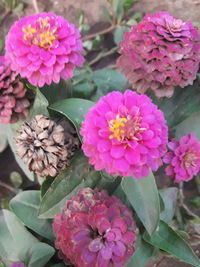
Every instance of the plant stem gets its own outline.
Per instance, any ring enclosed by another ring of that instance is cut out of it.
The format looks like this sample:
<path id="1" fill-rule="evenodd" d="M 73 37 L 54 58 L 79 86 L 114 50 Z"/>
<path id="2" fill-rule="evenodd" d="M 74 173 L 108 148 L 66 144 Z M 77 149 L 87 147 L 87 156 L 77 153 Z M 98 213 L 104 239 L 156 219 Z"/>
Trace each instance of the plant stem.
<path id="1" fill-rule="evenodd" d="M 110 50 L 111 51 L 103 52 L 99 53 L 94 59 L 89 62 L 89 66 L 91 66 L 96 63 L 101 59 L 108 56 L 113 54 L 114 53 L 118 50 L 118 47 L 115 47 Z"/>
<path id="2" fill-rule="evenodd" d="M 184 185 L 183 182 L 180 182 L 179 185 L 179 202 L 180 206 L 183 206 L 184 204 L 184 200 L 183 185 Z"/>
<path id="3" fill-rule="evenodd" d="M 116 25 L 114 24 L 112 25 L 108 28 L 92 34 L 82 37 L 82 41 L 86 41 L 94 38 L 99 35 L 102 35 L 108 33 L 112 31 L 116 28 Z"/>
<path id="4" fill-rule="evenodd" d="M 1 181 L 0 182 L 0 186 L 5 188 L 9 190 L 9 191 L 16 192 L 16 189 L 13 187 Z"/>
<path id="5" fill-rule="evenodd" d="M 37 0 L 32 0 L 32 3 L 35 10 L 35 13 L 39 13 L 39 10 Z"/>

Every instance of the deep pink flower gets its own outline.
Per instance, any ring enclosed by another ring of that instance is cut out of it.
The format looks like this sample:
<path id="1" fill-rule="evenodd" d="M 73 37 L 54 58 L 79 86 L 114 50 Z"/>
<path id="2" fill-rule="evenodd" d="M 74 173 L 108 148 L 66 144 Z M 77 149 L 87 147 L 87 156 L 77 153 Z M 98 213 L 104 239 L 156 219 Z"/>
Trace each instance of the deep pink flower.
<path id="1" fill-rule="evenodd" d="M 89 188 L 85 188 L 80 190 L 76 196 L 71 200 L 67 200 L 62 213 L 56 215 L 54 220 L 53 227 L 54 233 L 56 237 L 56 246 L 60 251 L 60 257 L 64 259 L 66 263 L 68 259 L 77 267 L 120 267 L 124 266 L 126 261 L 132 256 L 135 250 L 135 245 L 137 230 L 134 219 L 133 219 L 131 210 L 124 205 L 120 199 L 114 196 L 109 197 L 105 190 L 100 191 L 97 189 L 93 190 Z"/>
<path id="2" fill-rule="evenodd" d="M 197 175 L 200 170 L 200 142 L 196 139 L 195 135 L 191 133 L 184 136 L 178 141 L 174 139 L 170 142 L 169 142 L 168 146 L 171 151 L 171 152 L 166 153 L 165 157 L 164 157 L 163 161 L 169 165 L 165 170 L 167 175 L 171 177 L 175 178 L 175 182 L 187 181 L 192 180 L 193 176 Z"/>
<path id="3" fill-rule="evenodd" d="M 175 86 L 185 87 L 192 84 L 196 77 L 197 72 L 199 68 L 200 56 L 200 36 L 197 27 L 194 27 L 191 22 L 184 22 L 179 19 L 175 19 L 166 12 L 159 12 L 154 15 L 146 15 L 137 25 L 133 25 L 131 31 L 125 33 L 123 41 L 120 44 L 120 51 L 121 55 L 118 59 L 117 64 L 119 68 L 126 76 L 131 84 L 138 92 L 143 93 L 149 89 L 153 90 L 157 97 L 161 97 L 165 96 L 169 97 L 173 94 Z"/>
<path id="4" fill-rule="evenodd" d="M 82 126 L 81 133 L 83 137 L 83 143 L 82 148 L 86 156 L 90 158 L 89 162 L 94 166 L 97 171 L 105 168 L 110 175 L 117 174 L 123 176 L 133 175 L 137 178 L 140 178 L 149 174 L 149 168 L 156 171 L 162 163 L 161 157 L 166 151 L 166 147 L 168 135 L 168 131 L 162 111 L 158 110 L 156 106 L 151 102 L 150 98 L 145 95 L 138 95 L 137 93 L 127 90 L 124 94 L 117 92 L 113 92 L 101 98 L 97 104 L 89 110 L 89 111 Z"/>
<path id="5" fill-rule="evenodd" d="M 52 82 L 59 83 L 60 78 L 67 79 L 73 76 L 73 69 L 77 66 L 82 66 L 84 61 L 82 54 L 83 52 L 82 43 L 80 39 L 80 34 L 73 24 L 70 23 L 60 16 L 50 13 L 41 13 L 22 18 L 13 25 L 8 33 L 6 40 L 6 57 L 10 60 L 12 69 L 20 73 L 21 77 L 28 79 L 31 84 L 42 87 L 45 83 L 50 85 Z"/>
<path id="6" fill-rule="evenodd" d="M 25 267 L 24 263 L 15 263 L 17 262 L 13 263 L 12 262 L 11 267 Z"/>
<path id="7" fill-rule="evenodd" d="M 23 119 L 27 117 L 30 104 L 29 100 L 27 98 L 27 92 L 25 87 L 21 81 L 19 79 L 16 72 L 12 71 L 11 70 L 9 64 L 6 62 L 4 57 L 0 56 L 0 123 L 3 124 L 16 123 L 19 119 Z"/>

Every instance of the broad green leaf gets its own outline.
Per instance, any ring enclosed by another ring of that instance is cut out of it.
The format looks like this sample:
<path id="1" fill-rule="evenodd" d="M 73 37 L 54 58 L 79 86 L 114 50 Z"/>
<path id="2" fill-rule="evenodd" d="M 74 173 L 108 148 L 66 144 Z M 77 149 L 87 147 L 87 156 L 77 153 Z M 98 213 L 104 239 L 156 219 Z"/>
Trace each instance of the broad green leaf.
<path id="1" fill-rule="evenodd" d="M 158 226 L 160 214 L 160 209 L 159 196 L 157 188 L 154 177 L 152 173 L 147 177 L 143 178 L 139 180 L 136 179 L 132 176 L 128 177 L 124 177 L 122 181 L 122 188 L 127 196 L 129 201 L 149 234 L 152 234 Z"/>
<path id="2" fill-rule="evenodd" d="M 170 98 L 163 98 L 157 101 L 157 105 L 158 104 L 160 109 L 163 110 L 166 119 L 169 127 L 173 127 L 180 123 L 194 113 L 200 111 L 200 87 L 199 82 L 197 79 L 192 86 L 188 86 L 184 88 L 177 87 L 174 92 L 174 95 Z"/>
<path id="3" fill-rule="evenodd" d="M 167 223 L 171 222 L 172 219 L 174 215 L 176 206 L 177 200 L 178 189 L 175 187 L 170 187 L 172 188 L 168 188 L 159 190 L 159 193 L 162 199 L 164 204 L 164 208 L 160 215 L 160 219 Z"/>
<path id="4" fill-rule="evenodd" d="M 74 86 L 73 87 L 73 97 L 80 98 L 89 98 L 89 96 L 93 93 L 94 89 L 94 85 L 87 81 L 87 82 L 80 83 Z"/>
<path id="5" fill-rule="evenodd" d="M 0 125 L 0 153 L 4 151 L 4 150 L 7 146 L 7 138 L 6 129 L 5 125 L 1 124 Z"/>
<path id="6" fill-rule="evenodd" d="M 34 102 L 32 107 L 31 108 L 30 113 L 27 119 L 27 121 L 31 121 L 36 115 L 42 115 L 49 116 L 49 114 L 47 108 L 49 104 L 47 100 L 44 95 L 43 95 L 39 89 L 40 88 L 37 88 Z"/>
<path id="7" fill-rule="evenodd" d="M 28 168 L 24 163 L 21 158 L 17 155 L 16 151 L 15 140 L 14 142 L 14 137 L 18 135 L 17 130 L 19 130 L 20 126 L 21 126 L 22 122 L 20 122 L 10 125 L 6 125 L 7 133 L 8 142 L 13 153 L 15 157 L 15 159 L 19 166 L 28 178 L 29 180 L 34 181 L 34 177 L 35 177 L 33 172 L 30 172 Z"/>
<path id="8" fill-rule="evenodd" d="M 67 117 L 74 125 L 76 129 L 78 134 L 80 135 L 79 133 L 82 123 L 84 119 L 84 115 L 86 115 L 88 111 L 94 104 L 93 102 L 88 100 L 75 98 L 68 98 L 70 99 L 65 99 L 60 101 L 53 104 L 49 107 L 50 109 L 58 112 Z"/>
<path id="9" fill-rule="evenodd" d="M 62 99 L 63 99 L 67 98 L 72 97 L 72 87 L 71 82 L 70 80 L 64 81 L 66 80 L 61 79 L 59 83 L 53 83 L 50 85 L 45 85 L 42 89 L 41 87 L 41 92 L 43 93 L 47 100 L 48 100 L 49 104 L 51 104 Z"/>
<path id="10" fill-rule="evenodd" d="M 151 259 L 155 255 L 156 251 L 155 247 L 147 243 L 143 240 L 140 238 L 136 245 L 136 250 L 133 255 L 128 262 L 127 261 L 126 267 L 144 267 Z"/>
<path id="11" fill-rule="evenodd" d="M 47 176 L 43 182 L 41 186 L 40 193 L 41 191 L 41 198 L 43 198 L 43 197 L 47 191 L 54 180 L 56 178 L 49 176 Z"/>
<path id="12" fill-rule="evenodd" d="M 200 261 L 196 255 L 194 253 L 188 244 L 171 228 L 165 223 L 161 221 L 155 232 L 150 236 L 146 231 L 143 236 L 143 237 L 145 241 L 156 247 L 165 251 L 170 254 L 187 263 L 192 265 L 193 266 L 199 267 L 200 265 Z"/>
<path id="13" fill-rule="evenodd" d="M 62 173 L 56 177 L 54 181 L 50 186 L 43 198 L 40 207 L 39 212 L 40 218 L 52 218 L 54 214 L 59 212 L 62 207 L 60 203 L 63 205 L 66 199 L 70 199 L 80 188 L 85 187 L 94 187 L 98 183 L 101 178 L 100 173 L 93 171 L 92 166 L 88 164 L 88 158 L 84 157 L 81 151 L 73 158 L 69 167 Z"/>
<path id="14" fill-rule="evenodd" d="M 175 135 L 177 139 L 178 139 L 188 133 L 195 133 L 198 139 L 200 140 L 200 112 L 196 113 L 193 114 L 193 115 L 189 117 L 185 120 L 176 126 L 175 131 Z"/>
<path id="15" fill-rule="evenodd" d="M 11 212 L 7 210 L 2 210 L 0 216 L 0 254 L 2 259 L 7 261 L 7 260 L 19 262 L 23 262 L 27 261 L 28 253 L 31 247 L 36 243 L 38 243 L 38 240 L 28 232 L 26 228 L 25 228 L 17 217 Z"/>
<path id="16" fill-rule="evenodd" d="M 33 190 L 29 191 L 24 191 L 20 193 L 13 198 L 10 203 L 11 208 L 15 214 L 25 225 L 26 226 L 34 231 L 40 235 L 50 240 L 54 240 L 54 237 L 52 229 L 52 222 L 48 220 L 44 219 L 39 219 L 38 216 L 38 210 L 40 202 L 40 191 L 36 191 Z"/>
<path id="17" fill-rule="evenodd" d="M 37 243 L 32 246 L 30 251 L 29 252 L 30 257 L 29 255 L 28 267 L 40 267 L 47 266 L 45 265 L 54 254 L 55 252 L 54 248 L 45 243 L 39 242 L 41 243 Z"/>
<path id="18" fill-rule="evenodd" d="M 115 91 L 122 91 L 126 84 L 127 84 L 127 80 L 123 74 L 115 70 L 106 69 L 102 69 L 100 70 L 94 71 L 93 76 L 93 81 L 101 92 L 103 93 L 101 94 L 107 94 L 108 92 Z"/>
<path id="19" fill-rule="evenodd" d="M 124 2 L 123 0 L 115 0 L 111 1 L 113 2 L 113 9 L 118 20 L 119 21 L 121 21 L 122 17 L 123 19 L 124 12 L 123 3 L 124 5 L 123 1 Z"/>

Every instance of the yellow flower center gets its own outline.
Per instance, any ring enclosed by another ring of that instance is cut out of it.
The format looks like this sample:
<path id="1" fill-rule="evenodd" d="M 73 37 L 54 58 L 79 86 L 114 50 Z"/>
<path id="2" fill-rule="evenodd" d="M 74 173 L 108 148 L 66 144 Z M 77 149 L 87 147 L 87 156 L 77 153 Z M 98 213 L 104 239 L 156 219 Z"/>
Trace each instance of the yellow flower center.
<path id="1" fill-rule="evenodd" d="M 24 40 L 30 42 L 28 43 L 33 44 L 45 49 L 46 49 L 50 48 L 53 44 L 54 41 L 58 39 L 57 38 L 56 34 L 57 28 L 51 26 L 49 22 L 49 17 L 43 18 L 40 17 L 36 22 L 33 28 L 30 23 L 28 26 L 22 28 L 23 34 L 24 32 L 23 38 Z"/>
<path id="2" fill-rule="evenodd" d="M 140 116 L 132 117 L 128 115 L 127 117 L 121 117 L 119 116 L 121 115 L 117 114 L 115 119 L 109 121 L 109 130 L 111 133 L 110 137 L 109 135 L 109 139 L 111 139 L 116 138 L 120 143 L 120 141 L 129 140 L 134 140 L 138 141 L 138 134 L 139 134 L 146 130 L 146 128 L 141 128 L 140 125 L 141 118 Z"/>
<path id="3" fill-rule="evenodd" d="M 183 160 L 185 167 L 186 168 L 195 167 L 196 165 L 196 161 L 197 157 L 194 153 L 190 152 L 189 152 L 184 156 Z"/>

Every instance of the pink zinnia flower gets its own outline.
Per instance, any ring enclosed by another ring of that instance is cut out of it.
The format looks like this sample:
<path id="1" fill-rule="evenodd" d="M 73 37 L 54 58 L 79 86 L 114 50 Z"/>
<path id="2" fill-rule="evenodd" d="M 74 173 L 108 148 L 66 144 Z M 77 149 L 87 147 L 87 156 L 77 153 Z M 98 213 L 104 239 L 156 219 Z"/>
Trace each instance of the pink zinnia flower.
<path id="1" fill-rule="evenodd" d="M 85 188 L 80 190 L 76 196 L 71 200 L 67 200 L 62 213 L 56 215 L 53 224 L 53 228 L 56 238 L 56 246 L 60 251 L 60 256 L 66 263 L 69 259 L 76 267 L 120 267 L 124 266 L 126 262 L 133 254 L 135 250 L 135 245 L 137 230 L 134 219 L 133 219 L 131 210 L 124 205 L 120 199 L 114 196 L 109 197 L 105 190 L 100 191 L 97 189 L 93 190 L 89 188 Z"/>
<path id="2" fill-rule="evenodd" d="M 197 175 L 200 170 L 200 142 L 197 140 L 195 135 L 191 133 L 184 136 L 178 141 L 174 139 L 170 142 L 169 141 L 168 147 L 170 148 L 171 152 L 166 153 L 165 157 L 164 157 L 163 161 L 170 165 L 165 169 L 167 176 L 169 176 L 175 178 L 175 182 L 187 181 L 192 180 L 193 176 Z"/>
<path id="3" fill-rule="evenodd" d="M 70 23 L 60 16 L 50 13 L 41 13 L 22 18 L 13 25 L 8 33 L 6 40 L 6 57 L 10 60 L 12 69 L 20 73 L 21 77 L 27 78 L 29 82 L 35 86 L 43 87 L 45 83 L 49 85 L 53 82 L 58 83 L 60 78 L 67 79 L 73 77 L 73 69 L 77 66 L 82 66 L 84 61 L 82 54 L 83 52 L 82 43 L 80 39 L 80 34 L 73 24 Z"/>
<path id="4" fill-rule="evenodd" d="M 188 85 L 192 85 L 199 68 L 200 56 L 200 36 L 198 32 L 198 28 L 193 26 L 191 22 L 184 22 L 179 19 L 175 19 L 166 12 L 159 12 L 154 15 L 146 15 L 137 25 L 133 25 L 131 31 L 124 34 L 124 39 L 120 44 L 120 51 L 121 55 L 118 59 L 117 64 L 119 68 L 126 76 L 131 84 L 138 92 L 143 93 L 149 89 L 153 90 L 157 97 L 161 97 L 165 96 L 169 97 L 173 94 L 175 86 L 184 87 Z"/>
<path id="5" fill-rule="evenodd" d="M 27 92 L 25 87 L 23 83 L 20 81 L 18 76 L 16 72 L 12 71 L 11 70 L 9 64 L 5 61 L 4 57 L 0 56 L 0 123 L 3 124 L 16 123 L 19 119 L 23 119 L 27 117 L 29 112 L 28 111 L 30 104 L 29 100 L 27 98 Z"/>
<path id="6" fill-rule="evenodd" d="M 110 175 L 117 174 L 123 176 L 133 175 L 137 178 L 140 178 L 149 174 L 149 168 L 156 171 L 162 163 L 161 157 L 166 151 L 166 147 L 168 135 L 168 129 L 162 111 L 158 110 L 156 106 L 151 102 L 150 98 L 145 95 L 138 95 L 137 93 L 127 90 L 124 94 L 117 92 L 113 92 L 101 98 L 97 104 L 89 110 L 89 111 L 82 126 L 81 133 L 83 137 L 83 143 L 82 148 L 86 156 L 90 158 L 89 162 L 94 166 L 96 170 L 101 170 L 105 168 Z"/>

